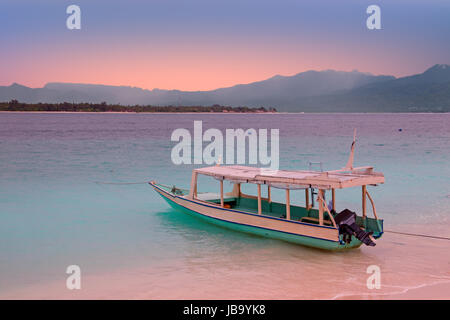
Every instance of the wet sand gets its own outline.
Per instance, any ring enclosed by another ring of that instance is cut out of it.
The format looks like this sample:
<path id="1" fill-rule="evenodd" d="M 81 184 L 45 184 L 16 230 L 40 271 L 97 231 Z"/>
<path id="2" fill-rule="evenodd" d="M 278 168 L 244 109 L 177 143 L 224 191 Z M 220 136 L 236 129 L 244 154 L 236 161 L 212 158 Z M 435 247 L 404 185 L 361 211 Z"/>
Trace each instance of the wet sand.
<path id="1" fill-rule="evenodd" d="M 445 283 L 430 284 L 426 284 L 411 288 L 406 288 L 394 293 L 380 294 L 354 295 L 342 296 L 338 299 L 347 300 L 446 300 L 450 299 L 450 281 Z"/>
<path id="2" fill-rule="evenodd" d="M 411 300 L 426 299 L 439 299 L 446 300 L 450 299 L 450 282 L 446 283 L 431 285 L 425 286 L 408 290 L 406 292 L 396 296 L 390 295 L 384 298 L 391 299 Z"/>
<path id="3" fill-rule="evenodd" d="M 211 257 L 203 258 L 200 253 L 197 259 L 190 261 L 181 261 L 175 260 L 146 267 L 142 267 L 99 274 L 82 274 L 82 290 L 67 290 L 66 285 L 66 275 L 61 272 L 60 281 L 48 284 L 30 284 L 29 286 L 0 293 L 0 299 L 359 299 L 377 300 L 382 299 L 450 299 L 450 256 L 448 250 L 448 240 L 423 239 L 393 234 L 386 234 L 376 247 L 366 247 L 343 253 L 333 253 L 300 247 L 277 241 L 265 248 L 248 252 L 239 252 L 232 256 L 214 258 L 219 260 L 211 264 Z M 378 265 L 381 270 L 381 289 L 367 289 L 368 265 Z"/>

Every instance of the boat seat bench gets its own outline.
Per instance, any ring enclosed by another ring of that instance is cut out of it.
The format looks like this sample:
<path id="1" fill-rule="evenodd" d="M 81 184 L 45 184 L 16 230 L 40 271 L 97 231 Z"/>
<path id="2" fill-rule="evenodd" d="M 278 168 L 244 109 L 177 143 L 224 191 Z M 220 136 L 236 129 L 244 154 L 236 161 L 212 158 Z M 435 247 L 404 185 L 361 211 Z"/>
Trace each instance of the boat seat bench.
<path id="1" fill-rule="evenodd" d="M 214 202 L 219 201 L 220 203 L 220 194 L 215 193 L 211 193 L 207 192 L 209 193 L 199 193 L 196 198 L 203 201 L 212 201 Z M 225 196 L 224 194 L 224 202 L 228 201 L 232 201 L 236 200 L 236 198 L 232 196 Z"/>
<path id="2" fill-rule="evenodd" d="M 307 217 L 303 217 L 298 221 L 302 222 L 306 222 L 311 221 L 319 223 L 319 219 L 317 218 L 311 217 L 305 216 Z M 332 224 L 331 220 L 325 219 L 323 219 L 323 223 L 327 225 L 332 225 Z"/>

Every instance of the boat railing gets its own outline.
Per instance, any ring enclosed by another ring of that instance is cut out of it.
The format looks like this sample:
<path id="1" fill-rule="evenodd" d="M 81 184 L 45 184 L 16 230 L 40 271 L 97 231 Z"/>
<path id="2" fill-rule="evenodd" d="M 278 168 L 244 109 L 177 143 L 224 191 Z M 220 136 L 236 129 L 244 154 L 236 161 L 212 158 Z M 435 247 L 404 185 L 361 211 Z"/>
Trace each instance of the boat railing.
<path id="1" fill-rule="evenodd" d="M 377 213 L 376 215 L 376 210 L 373 199 L 372 198 L 368 192 L 369 191 L 365 190 L 365 194 L 370 201 L 372 206 L 372 211 L 375 218 L 376 219 L 378 220 Z"/>
<path id="2" fill-rule="evenodd" d="M 334 227 L 337 228 L 335 221 L 333 216 L 329 210 L 329 209 L 325 201 L 321 195 L 320 197 L 321 192 L 319 192 L 319 194 L 317 198 L 317 200 L 321 202 L 323 207 L 325 208 L 327 213 L 330 218 L 331 222 L 332 222 Z"/>
<path id="3" fill-rule="evenodd" d="M 189 189 L 181 188 L 177 187 L 174 185 L 171 186 L 159 183 L 153 182 L 156 184 L 160 186 L 170 190 L 171 193 L 176 194 L 177 194 L 178 190 L 182 192 L 183 196 L 184 195 L 189 193 Z"/>

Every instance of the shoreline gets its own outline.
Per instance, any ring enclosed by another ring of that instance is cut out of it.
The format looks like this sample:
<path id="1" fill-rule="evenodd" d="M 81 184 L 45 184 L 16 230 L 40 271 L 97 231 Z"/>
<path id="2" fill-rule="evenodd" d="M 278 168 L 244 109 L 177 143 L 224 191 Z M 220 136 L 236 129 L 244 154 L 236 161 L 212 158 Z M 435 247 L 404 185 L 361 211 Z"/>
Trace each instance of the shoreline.
<path id="1" fill-rule="evenodd" d="M 126 111 L 122 112 L 114 111 L 95 111 L 91 112 L 87 111 L 0 111 L 0 113 L 32 113 L 55 114 L 277 114 L 280 112 L 140 112 Z M 296 112 L 292 114 L 297 114 Z M 300 114 L 302 113 L 297 113 Z"/>
<path id="2" fill-rule="evenodd" d="M 211 114 L 222 115 L 253 114 L 261 115 L 266 114 L 274 115 L 275 114 L 299 114 L 317 115 L 336 114 L 350 114 L 363 115 L 368 114 L 373 115 L 390 114 L 425 115 L 450 114 L 450 112 L 135 112 L 129 111 L 131 112 L 103 111 L 95 111 L 91 112 L 87 111 L 0 111 L 0 115 L 2 113 L 39 114 Z"/>

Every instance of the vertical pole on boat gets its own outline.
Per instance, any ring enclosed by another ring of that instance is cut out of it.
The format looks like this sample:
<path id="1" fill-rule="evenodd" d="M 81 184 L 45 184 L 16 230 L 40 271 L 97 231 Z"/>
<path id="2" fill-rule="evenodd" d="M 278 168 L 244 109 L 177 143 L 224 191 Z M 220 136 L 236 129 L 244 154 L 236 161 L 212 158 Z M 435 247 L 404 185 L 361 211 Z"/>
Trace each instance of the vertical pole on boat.
<path id="1" fill-rule="evenodd" d="M 362 213 L 363 217 L 366 217 L 366 193 L 367 193 L 366 189 L 366 185 L 363 185 L 362 188 Z"/>
<path id="2" fill-rule="evenodd" d="M 309 188 L 306 188 L 305 191 L 305 196 L 306 206 L 306 210 L 309 210 L 310 209 L 309 200 Z"/>
<path id="3" fill-rule="evenodd" d="M 224 203 L 223 190 L 223 180 L 220 180 L 220 199 L 221 207 L 224 207 Z"/>
<path id="4" fill-rule="evenodd" d="M 323 225 L 324 208 L 322 199 L 323 199 L 324 190 L 320 189 L 318 191 L 318 195 L 319 213 L 319 224 L 322 225 Z"/>
<path id="5" fill-rule="evenodd" d="M 286 219 L 289 220 L 290 220 L 290 190 L 288 189 L 286 189 Z"/>
<path id="6" fill-rule="evenodd" d="M 269 184 L 268 187 L 268 203 L 269 203 L 273 202 L 271 200 L 271 188 Z"/>
<path id="7" fill-rule="evenodd" d="M 332 210 L 336 211 L 335 210 L 335 190 L 333 187 L 332 192 Z"/>
<path id="8" fill-rule="evenodd" d="M 190 191 L 189 198 L 191 199 L 195 199 L 193 198 L 197 197 L 197 172 L 195 171 L 192 172 L 191 181 Z"/>
<path id="9" fill-rule="evenodd" d="M 261 214 L 262 213 L 261 196 L 261 184 L 257 184 L 258 198 L 258 214 Z"/>
<path id="10" fill-rule="evenodd" d="M 240 184 L 238 183 L 234 183 L 232 192 L 231 193 L 233 196 L 239 198 L 240 196 Z"/>

